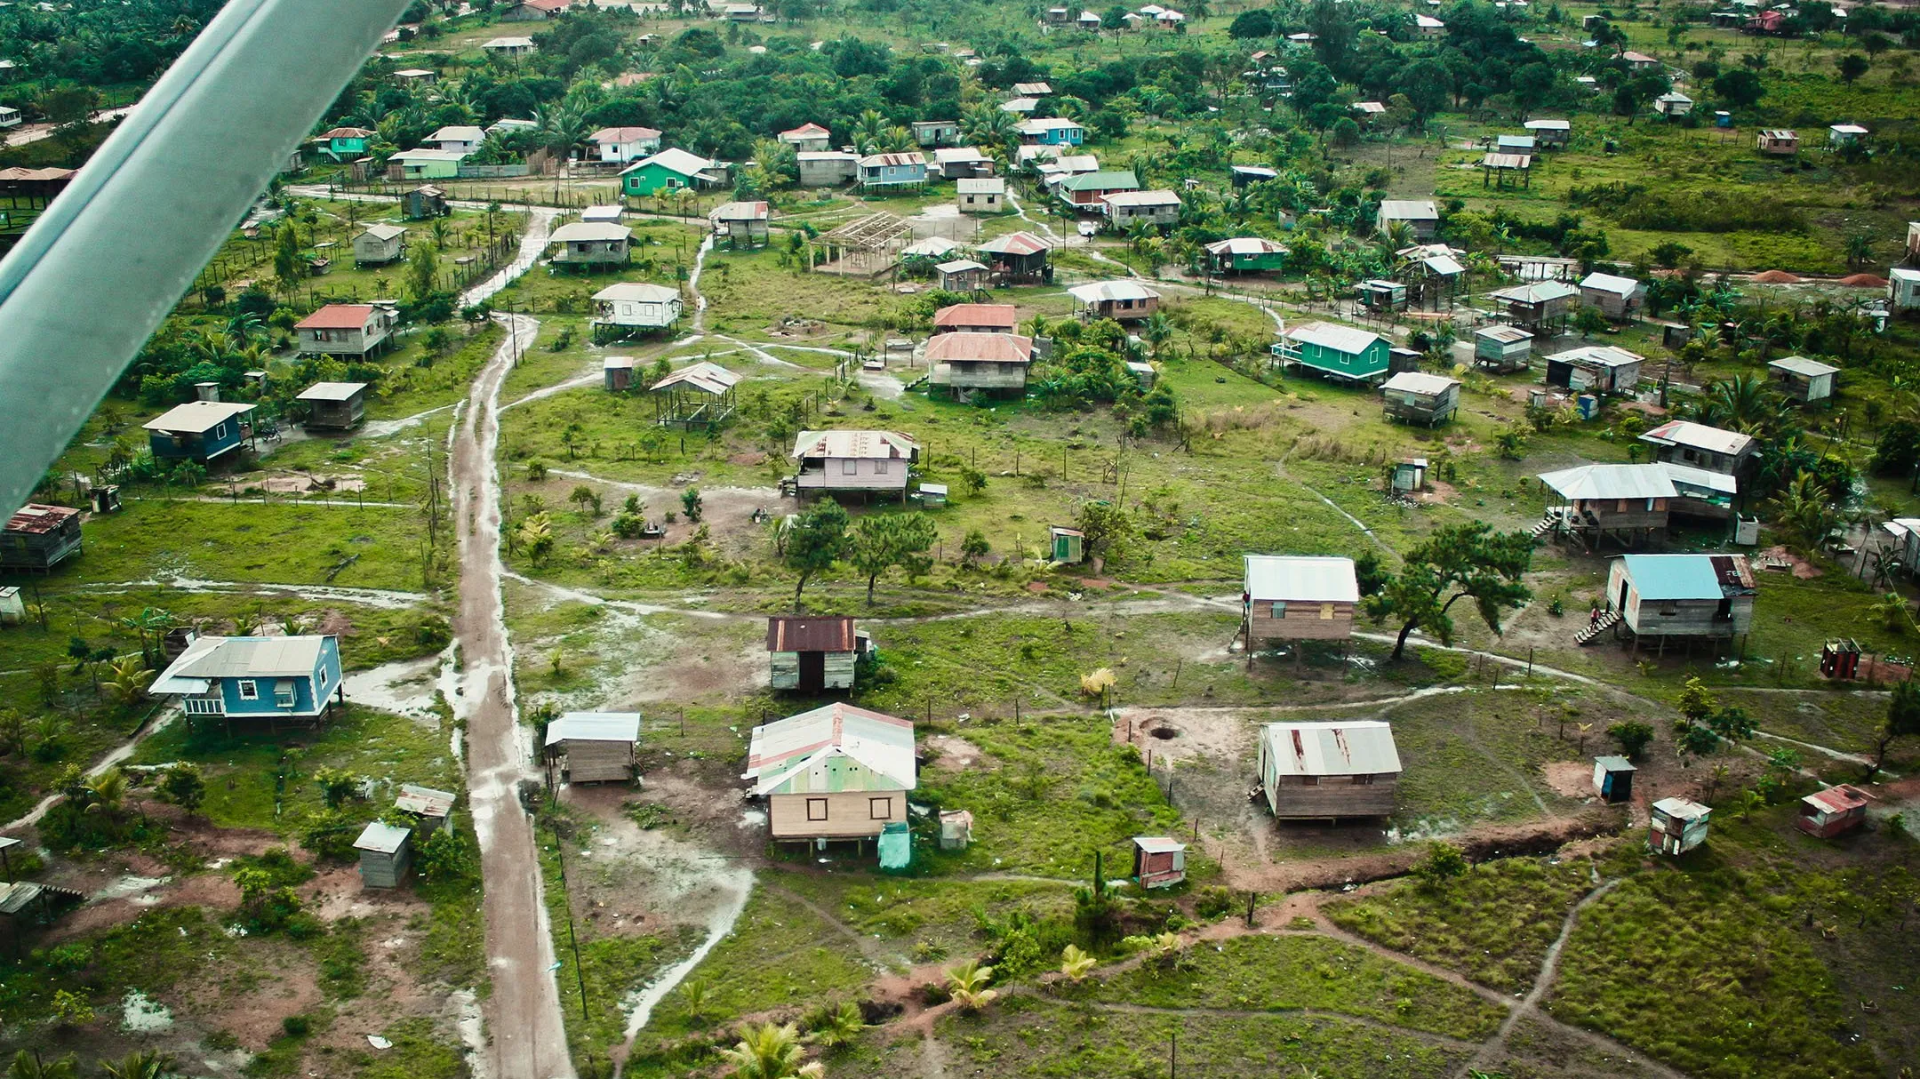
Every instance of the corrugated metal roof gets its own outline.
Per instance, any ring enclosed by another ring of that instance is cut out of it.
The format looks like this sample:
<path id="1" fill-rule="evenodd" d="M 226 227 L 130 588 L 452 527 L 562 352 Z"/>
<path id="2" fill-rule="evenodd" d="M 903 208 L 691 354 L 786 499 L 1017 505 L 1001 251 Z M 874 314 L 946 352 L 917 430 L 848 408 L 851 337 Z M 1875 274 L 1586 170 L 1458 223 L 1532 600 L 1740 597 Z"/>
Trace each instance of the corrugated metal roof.
<path id="1" fill-rule="evenodd" d="M 1540 120 L 1530 120 L 1523 123 L 1523 127 L 1530 130 L 1543 131 L 1571 131 L 1571 120 L 1561 119 L 1542 119 Z"/>
<path id="2" fill-rule="evenodd" d="M 369 822 L 353 845 L 356 849 L 388 854 L 395 853 L 409 842 L 411 835 L 411 829 L 388 824 L 380 821 Z"/>
<path id="3" fill-rule="evenodd" d="M 1453 276 L 1464 272 L 1465 268 L 1458 260 L 1451 255 L 1435 255 L 1424 259 L 1423 263 L 1430 272 L 1442 276 Z"/>
<path id="4" fill-rule="evenodd" d="M 163 673 L 160 678 L 212 679 L 230 677 L 306 677 L 314 671 L 327 635 L 277 637 L 199 637 Z"/>
<path id="5" fill-rule="evenodd" d="M 1287 331 L 1282 335 L 1289 340 L 1299 343 L 1312 344 L 1346 354 L 1357 355 L 1366 351 L 1375 343 L 1383 340 L 1379 335 L 1361 329 L 1324 322 L 1317 321 L 1301 324 Z"/>
<path id="6" fill-rule="evenodd" d="M 709 215 L 710 219 L 716 221 L 764 221 L 770 217 L 769 203 L 763 201 L 727 202 L 715 208 Z"/>
<path id="7" fill-rule="evenodd" d="M 427 816 L 444 817 L 448 815 L 457 801 L 457 797 L 454 793 L 412 784 L 402 784 L 400 795 L 396 798 L 395 807 L 401 810 Z"/>
<path id="8" fill-rule="evenodd" d="M 80 510 L 67 507 L 30 503 L 13 513 L 3 530 L 8 533 L 40 535 L 52 532 L 68 519 L 79 515 Z"/>
<path id="9" fill-rule="evenodd" d="M 1130 170 L 1106 170 L 1080 174 L 1061 181 L 1060 187 L 1064 190 L 1073 192 L 1088 191 L 1111 191 L 1137 189 L 1139 184 L 1136 174 Z"/>
<path id="10" fill-rule="evenodd" d="M 1262 731 L 1268 759 L 1278 776 L 1329 776 L 1367 774 L 1398 774 L 1402 769 L 1390 725 L 1378 720 L 1269 723 Z"/>
<path id="11" fill-rule="evenodd" d="M 1006 189 L 1005 179 L 994 177 L 982 177 L 980 178 L 961 178 L 956 181 L 956 194 L 1003 194 Z"/>
<path id="12" fill-rule="evenodd" d="M 1101 197 L 1111 206 L 1137 206 L 1180 205 L 1182 201 L 1175 192 L 1168 190 L 1147 190 L 1145 191 L 1124 191 L 1111 193 Z"/>
<path id="13" fill-rule="evenodd" d="M 1626 757 L 1617 755 L 1602 755 L 1595 758 L 1596 765 L 1608 772 L 1634 772 L 1638 770 Z"/>
<path id="14" fill-rule="evenodd" d="M 1128 300 L 1158 299 L 1159 293 L 1136 282 L 1123 280 L 1115 280 L 1075 286 L 1066 291 L 1082 303 L 1095 303 Z"/>
<path id="15" fill-rule="evenodd" d="M 1416 220 L 1435 219 L 1438 215 L 1436 204 L 1433 200 L 1396 200 L 1388 199 L 1380 202 L 1380 213 L 1388 220 Z"/>
<path id="16" fill-rule="evenodd" d="M 1556 353 L 1548 357 L 1550 361 L 1554 361 L 1588 367 L 1611 368 L 1644 362 L 1644 357 L 1625 349 L 1612 346 L 1586 345 Z"/>
<path id="17" fill-rule="evenodd" d="M 432 142 L 454 141 L 459 142 L 479 142 L 484 140 L 486 133 L 481 127 L 473 125 L 450 125 L 439 128 L 423 141 Z"/>
<path id="18" fill-rule="evenodd" d="M 835 430 L 831 431 L 803 431 L 797 438 L 791 457 L 798 459 L 810 457 L 870 459 L 903 459 L 911 457 L 917 450 L 917 444 L 912 439 L 892 431 L 874 430 Z"/>
<path id="19" fill-rule="evenodd" d="M 628 126 L 626 127 L 611 127 L 600 129 L 589 136 L 587 141 L 598 144 L 642 141 L 662 138 L 662 131 L 642 126 Z M 822 129 L 821 134 L 827 133 Z"/>
<path id="20" fill-rule="evenodd" d="M 1719 453 L 1738 454 L 1752 444 L 1753 438 L 1748 435 L 1683 420 L 1676 420 L 1661 425 L 1644 433 L 1640 440 L 1659 445 L 1670 445 L 1703 449 Z"/>
<path id="21" fill-rule="evenodd" d="M 656 391 L 684 384 L 711 394 L 721 394 L 742 382 L 744 376 L 709 361 L 701 361 L 674 372 L 653 385 L 649 390 Z"/>
<path id="22" fill-rule="evenodd" d="M 364 229 L 362 235 L 368 235 L 382 241 L 390 240 L 404 235 L 408 229 L 400 226 L 381 223 L 377 223 L 368 226 Z"/>
<path id="23" fill-rule="evenodd" d="M 996 238 L 977 245 L 976 250 L 983 253 L 1025 256 L 1039 253 L 1050 249 L 1052 245 L 1042 238 L 1030 232 L 1020 231 Z"/>
<path id="24" fill-rule="evenodd" d="M 754 794 L 769 794 L 802 772 L 833 757 L 848 758 L 862 766 L 868 774 L 839 777 L 861 785 L 844 789 L 913 790 L 917 782 L 913 724 L 909 721 L 843 703 L 834 703 L 754 728 L 750 743 L 748 767 L 741 778 L 755 780 Z"/>
<path id="25" fill-rule="evenodd" d="M 347 401 L 365 390 L 369 384 L 362 382 L 317 382 L 296 396 L 296 400 L 319 401 Z"/>
<path id="26" fill-rule="evenodd" d="M 901 249 L 901 256 L 919 256 L 933 258 L 943 257 L 951 252 L 963 249 L 963 245 L 945 237 L 936 236 L 917 241 Z"/>
<path id="27" fill-rule="evenodd" d="M 1710 807 L 1678 797 L 1668 797 L 1652 803 L 1652 810 L 1673 819 L 1682 820 L 1705 819 L 1711 814 Z"/>
<path id="28" fill-rule="evenodd" d="M 984 362 L 1026 364 L 1032 360 L 1032 339 L 1019 335 L 999 333 L 955 332 L 935 336 L 929 341 L 924 357 L 931 362 Z"/>
<path id="29" fill-rule="evenodd" d="M 953 326 L 1004 326 L 1010 329 L 1017 324 L 1017 308 L 1011 304 L 956 304 L 941 309 L 935 314 L 933 322 L 936 327 Z"/>
<path id="30" fill-rule="evenodd" d="M 1187 844 L 1181 842 L 1170 837 L 1160 836 L 1139 836 L 1133 838 L 1132 843 L 1140 850 L 1146 853 L 1152 854 L 1181 852 L 1187 850 Z"/>
<path id="31" fill-rule="evenodd" d="M 1531 167 L 1531 159 L 1530 155 L 1518 153 L 1489 153 L 1482 156 L 1481 167 L 1504 170 L 1525 170 Z"/>
<path id="32" fill-rule="evenodd" d="M 657 303 L 663 303 L 680 299 L 680 294 L 677 289 L 658 285 L 628 282 L 612 285 L 594 294 L 592 298 L 596 301 L 615 301 Z"/>
<path id="33" fill-rule="evenodd" d="M 1282 254 L 1289 253 L 1289 249 L 1275 241 L 1261 237 L 1235 237 L 1205 245 L 1209 253 L 1217 255 L 1229 254 L 1234 255 Z"/>
<path id="34" fill-rule="evenodd" d="M 1426 396 L 1433 396 L 1443 393 L 1450 387 L 1459 385 L 1458 381 L 1452 378 L 1431 373 L 1406 371 L 1395 374 L 1382 386 L 1383 391 L 1400 391 Z"/>
<path id="35" fill-rule="evenodd" d="M 368 304 L 327 304 L 295 324 L 295 329 L 362 329 L 375 310 L 375 306 Z"/>
<path id="36" fill-rule="evenodd" d="M 860 159 L 858 164 L 864 168 L 926 166 L 925 156 L 917 152 L 889 153 L 869 155 Z"/>
<path id="37" fill-rule="evenodd" d="M 1664 462 L 1659 464 L 1676 488 L 1698 488 L 1729 495 L 1736 494 L 1738 490 L 1737 478 L 1728 474 L 1671 462 Z"/>
<path id="38" fill-rule="evenodd" d="M 1805 796 L 1802 801 L 1818 808 L 1826 813 L 1845 813 L 1865 807 L 1870 799 L 1866 793 L 1850 785 L 1843 784 L 1825 789 Z"/>
<path id="39" fill-rule="evenodd" d="M 1505 344 L 1531 340 L 1534 335 L 1528 331 L 1512 326 L 1499 325 L 1486 327 L 1476 331 L 1476 336 Z"/>
<path id="40" fill-rule="evenodd" d="M 718 165 L 717 161 L 674 147 L 669 147 L 633 163 L 623 170 L 622 175 L 656 165 L 683 176 L 692 177 Z"/>
<path id="41" fill-rule="evenodd" d="M 1704 600 L 1720 600 L 1726 595 L 1711 555 L 1702 554 L 1659 554 L 1655 555 L 1623 555 L 1622 559 L 1627 573 L 1643 600 L 1661 601 Z"/>
<path id="42" fill-rule="evenodd" d="M 1772 361 L 1768 364 L 1769 368 L 1780 370 L 1808 377 L 1815 377 L 1837 373 L 1839 368 L 1801 356 L 1791 356 Z"/>
<path id="43" fill-rule="evenodd" d="M 638 739 L 641 717 L 639 712 L 569 712 L 549 722 L 545 744 L 552 745 L 560 741 L 609 742 L 635 743 Z"/>
<path id="44" fill-rule="evenodd" d="M 1588 275 L 1579 283 L 1582 289 L 1594 289 L 1624 296 L 1629 296 L 1640 287 L 1640 283 L 1634 279 L 1617 275 L 1595 272 Z"/>
<path id="45" fill-rule="evenodd" d="M 1250 555 L 1244 556 L 1244 586 L 1253 602 L 1358 602 L 1359 595 L 1353 560 L 1345 557 Z"/>
<path id="46" fill-rule="evenodd" d="M 853 652 L 856 648 L 855 618 L 850 617 L 828 617 L 776 616 L 769 618 L 765 645 L 770 652 Z"/>
<path id="47" fill-rule="evenodd" d="M 1631 499 L 1676 497 L 1677 493 L 1667 471 L 1660 464 L 1591 464 L 1538 475 L 1541 482 L 1566 499 Z"/>
<path id="48" fill-rule="evenodd" d="M 1557 281 L 1542 281 L 1495 290 L 1487 294 L 1489 299 L 1510 303 L 1539 304 L 1578 295 L 1578 289 L 1568 283 Z"/>
<path id="49" fill-rule="evenodd" d="M 631 240 L 632 230 L 624 226 L 612 223 L 591 223 L 582 221 L 570 223 L 552 232 L 547 240 L 547 244 L 578 242 Z"/>
<path id="50" fill-rule="evenodd" d="M 939 264 L 934 268 L 939 274 L 948 275 L 969 271 L 986 270 L 986 266 L 978 261 L 970 259 L 959 259 Z"/>

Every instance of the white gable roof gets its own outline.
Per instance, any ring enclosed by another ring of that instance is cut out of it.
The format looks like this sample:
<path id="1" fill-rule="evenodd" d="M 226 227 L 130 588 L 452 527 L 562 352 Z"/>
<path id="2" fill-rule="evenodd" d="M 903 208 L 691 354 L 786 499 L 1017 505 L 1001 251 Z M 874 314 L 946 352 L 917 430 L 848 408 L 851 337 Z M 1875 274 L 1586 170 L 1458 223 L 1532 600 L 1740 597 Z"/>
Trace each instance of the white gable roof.
<path id="1" fill-rule="evenodd" d="M 1265 725 L 1262 733 L 1267 758 L 1275 774 L 1281 776 L 1331 776 L 1365 774 L 1399 773 L 1402 769 L 1389 723 L 1377 720 L 1282 722 Z"/>
<path id="2" fill-rule="evenodd" d="M 1353 603 L 1360 599 L 1353 559 L 1344 557 L 1290 556 L 1249 554 L 1245 556 L 1245 590 L 1252 601 L 1338 602 Z"/>

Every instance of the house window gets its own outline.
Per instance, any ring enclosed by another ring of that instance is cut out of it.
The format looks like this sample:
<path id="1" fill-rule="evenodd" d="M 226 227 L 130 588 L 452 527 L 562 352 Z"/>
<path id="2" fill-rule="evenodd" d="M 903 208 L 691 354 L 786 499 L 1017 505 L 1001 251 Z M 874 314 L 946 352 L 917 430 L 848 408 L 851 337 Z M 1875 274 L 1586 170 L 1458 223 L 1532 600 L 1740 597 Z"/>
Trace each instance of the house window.
<path id="1" fill-rule="evenodd" d="M 1271 617 L 1275 619 L 1284 619 L 1286 615 L 1286 604 L 1284 601 L 1272 603 L 1270 613 Z"/>
<path id="2" fill-rule="evenodd" d="M 858 474 L 858 461 L 854 459 L 845 459 L 842 463 L 842 467 L 843 475 L 850 476 Z"/>
<path id="3" fill-rule="evenodd" d="M 1315 787 L 1320 786 L 1321 777 L 1317 776 L 1302 776 L 1300 779 L 1300 786 Z"/>
<path id="4" fill-rule="evenodd" d="M 1332 620 L 1335 616 L 1335 605 L 1331 603 L 1323 603 L 1320 608 L 1320 614 L 1319 616 L 1321 620 Z"/>
<path id="5" fill-rule="evenodd" d="M 1373 785 L 1376 778 L 1374 774 L 1356 774 L 1351 777 L 1352 785 L 1360 786 L 1363 785 Z"/>
<path id="6" fill-rule="evenodd" d="M 253 680 L 240 680 L 237 685 L 238 697 L 244 701 L 253 701 L 258 700 L 259 696 L 257 683 Z"/>
<path id="7" fill-rule="evenodd" d="M 876 475 L 887 475 L 889 470 L 889 462 L 885 460 L 875 460 L 874 471 Z"/>
<path id="8" fill-rule="evenodd" d="M 870 819 L 883 821 L 892 819 L 891 809 L 892 803 L 890 797 L 874 797 L 870 800 Z"/>
<path id="9" fill-rule="evenodd" d="M 296 698 L 294 689 L 291 684 L 276 686 L 275 695 L 275 702 L 278 707 L 291 709 L 295 704 Z"/>
<path id="10" fill-rule="evenodd" d="M 823 822 L 828 819 L 828 800 L 824 798 L 808 798 L 806 801 L 807 821 Z"/>
<path id="11" fill-rule="evenodd" d="M 224 422 L 216 426 L 213 434 L 216 439 L 224 439 L 227 435 L 227 427 Z"/>

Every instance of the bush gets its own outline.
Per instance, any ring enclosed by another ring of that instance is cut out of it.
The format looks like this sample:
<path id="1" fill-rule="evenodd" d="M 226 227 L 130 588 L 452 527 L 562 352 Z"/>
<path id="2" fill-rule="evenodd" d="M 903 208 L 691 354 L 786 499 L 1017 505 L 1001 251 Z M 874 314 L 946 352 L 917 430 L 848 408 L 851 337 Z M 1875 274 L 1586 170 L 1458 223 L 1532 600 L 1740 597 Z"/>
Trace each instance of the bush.
<path id="1" fill-rule="evenodd" d="M 311 1022 L 308 1016 L 301 1014 L 286 1016 L 282 1021 L 283 1030 L 287 1037 L 306 1037 L 311 1032 Z"/>
<path id="2" fill-rule="evenodd" d="M 1411 870 L 1423 889 L 1431 891 L 1441 890 L 1451 881 L 1465 875 L 1471 867 L 1464 854 L 1457 848 L 1448 843 L 1436 841 L 1430 844 L 1427 856 Z"/>
<path id="3" fill-rule="evenodd" d="M 323 860 L 341 862 L 354 860 L 356 856 L 353 844 L 366 822 L 334 809 L 311 814 L 301 829 L 301 846 Z"/>
<path id="4" fill-rule="evenodd" d="M 1607 734 L 1619 744 L 1623 754 L 1630 759 L 1639 757 L 1653 740 L 1655 732 L 1652 726 L 1643 722 L 1627 721 L 1614 724 L 1607 728 Z"/>
<path id="5" fill-rule="evenodd" d="M 1228 889 L 1222 886 L 1209 886 L 1201 891 L 1196 898 L 1195 911 L 1198 916 L 1204 919 L 1212 919 L 1221 917 L 1234 911 L 1238 906 L 1234 896 Z"/>

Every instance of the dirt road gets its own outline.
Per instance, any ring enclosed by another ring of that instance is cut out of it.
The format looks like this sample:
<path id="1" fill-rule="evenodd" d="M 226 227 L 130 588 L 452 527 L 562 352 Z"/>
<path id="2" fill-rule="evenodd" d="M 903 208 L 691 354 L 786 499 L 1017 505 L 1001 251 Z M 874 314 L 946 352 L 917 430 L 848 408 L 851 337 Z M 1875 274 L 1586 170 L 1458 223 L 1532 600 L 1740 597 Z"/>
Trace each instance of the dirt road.
<path id="1" fill-rule="evenodd" d="M 450 461 L 462 567 L 459 603 L 453 625 L 463 665 L 454 707 L 467 724 L 470 801 L 481 849 L 486 946 L 493 989 L 485 1011 L 490 1040 L 486 1074 L 498 1079 L 569 1079 L 573 1077 L 553 967 L 554 958 L 532 826 L 516 795 L 519 782 L 534 777 L 527 743 L 517 718 L 511 674 L 511 649 L 504 622 L 499 544 L 500 510 L 495 458 L 500 388 L 514 358 L 531 345 L 539 323 L 522 315 L 502 318 L 509 335 L 475 382 L 455 432 Z M 461 298 L 463 303 L 483 301 L 534 263 L 550 231 L 554 213 L 535 211 L 515 262 Z"/>

